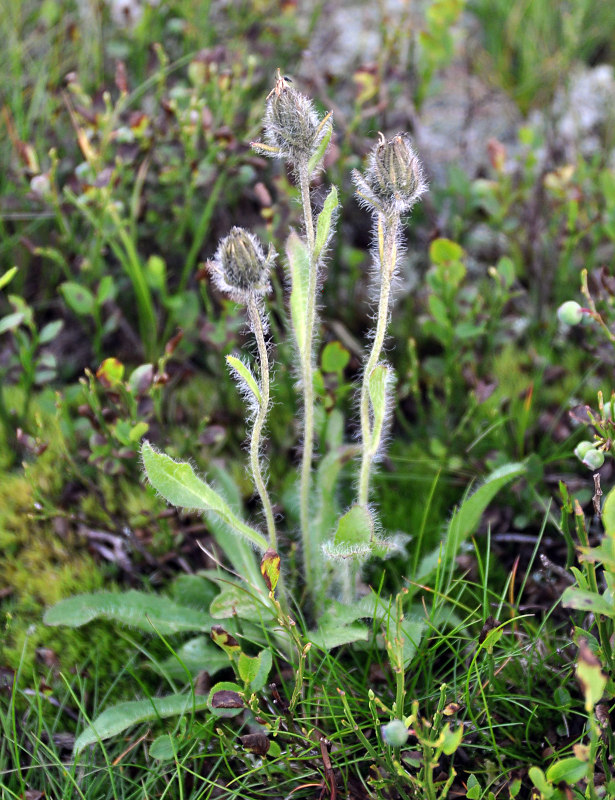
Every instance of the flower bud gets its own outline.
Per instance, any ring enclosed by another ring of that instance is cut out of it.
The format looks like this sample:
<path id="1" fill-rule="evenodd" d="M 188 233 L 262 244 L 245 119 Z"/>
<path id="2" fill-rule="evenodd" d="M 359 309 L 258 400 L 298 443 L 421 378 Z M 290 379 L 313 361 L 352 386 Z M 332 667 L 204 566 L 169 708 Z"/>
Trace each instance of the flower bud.
<path id="1" fill-rule="evenodd" d="M 385 213 L 390 210 L 400 213 L 408 211 L 427 189 L 419 159 L 411 146 L 407 134 L 399 134 L 389 141 L 380 133 L 380 140 L 370 154 L 367 168 L 363 176 L 356 169 L 353 173 L 353 179 L 357 187 L 357 194 L 367 205 Z"/>
<path id="2" fill-rule="evenodd" d="M 563 323 L 567 325 L 575 325 L 579 323 L 583 316 L 583 311 L 581 306 L 575 301 L 566 301 L 558 308 L 557 313 L 558 319 Z"/>
<path id="3" fill-rule="evenodd" d="M 221 240 L 213 260 L 209 266 L 215 282 L 219 289 L 238 302 L 246 302 L 250 295 L 262 296 L 270 290 L 269 273 L 276 255 L 274 249 L 270 246 L 266 258 L 258 240 L 253 234 L 239 227 L 233 227 L 228 235 Z"/>
<path id="4" fill-rule="evenodd" d="M 381 732 L 383 740 L 386 744 L 395 747 L 403 746 L 406 742 L 409 736 L 407 727 L 402 720 L 396 719 L 381 727 Z"/>
<path id="5" fill-rule="evenodd" d="M 267 144 L 253 143 L 254 148 L 265 155 L 282 158 L 295 167 L 308 162 L 330 131 L 331 123 L 328 116 L 321 120 L 311 100 L 291 86 L 287 79 L 282 77 L 279 71 L 275 86 L 268 98 L 264 122 L 264 131 Z"/>
<path id="6" fill-rule="evenodd" d="M 590 469 L 595 470 L 599 469 L 604 463 L 605 457 L 603 452 L 593 448 L 587 450 L 582 459 L 582 463 Z"/>

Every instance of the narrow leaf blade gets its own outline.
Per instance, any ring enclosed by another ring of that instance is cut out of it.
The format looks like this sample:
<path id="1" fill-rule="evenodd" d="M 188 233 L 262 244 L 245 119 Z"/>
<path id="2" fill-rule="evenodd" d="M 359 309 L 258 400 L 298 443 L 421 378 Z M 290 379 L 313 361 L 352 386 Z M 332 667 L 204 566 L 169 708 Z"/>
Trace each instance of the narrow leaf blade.
<path id="1" fill-rule="evenodd" d="M 305 355 L 306 339 L 308 295 L 310 264 L 308 251 L 304 243 L 293 230 L 287 239 L 286 250 L 291 276 L 291 289 L 290 302 L 291 320 L 299 352 Z"/>
<path id="2" fill-rule="evenodd" d="M 247 365 L 243 363 L 240 359 L 232 355 L 227 355 L 226 358 L 227 363 L 231 369 L 236 375 L 239 380 L 245 382 L 245 384 L 249 389 L 259 405 L 262 403 L 261 393 L 257 382 L 252 373 Z"/>
<path id="3" fill-rule="evenodd" d="M 333 215 L 338 205 L 338 194 L 336 186 L 332 186 L 326 199 L 322 209 L 318 216 L 315 240 L 315 260 L 319 259 L 330 237 Z"/>

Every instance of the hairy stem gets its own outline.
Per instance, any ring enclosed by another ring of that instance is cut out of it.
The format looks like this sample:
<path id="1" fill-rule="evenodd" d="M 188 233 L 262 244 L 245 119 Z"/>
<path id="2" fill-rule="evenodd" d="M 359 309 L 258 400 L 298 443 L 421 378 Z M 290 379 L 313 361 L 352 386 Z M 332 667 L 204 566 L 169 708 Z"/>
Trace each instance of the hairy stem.
<path id="1" fill-rule="evenodd" d="M 260 401 L 255 421 L 252 428 L 250 440 L 250 463 L 255 485 L 261 500 L 266 520 L 270 548 L 277 550 L 277 536 L 272 505 L 262 473 L 259 453 L 262 434 L 268 410 L 270 398 L 270 376 L 268 354 L 264 334 L 264 327 L 257 301 L 254 295 L 250 294 L 247 304 L 249 320 L 256 339 L 260 366 Z"/>
<path id="2" fill-rule="evenodd" d="M 313 350 L 313 343 L 316 309 L 317 265 L 315 261 L 315 238 L 309 186 L 309 174 L 306 162 L 298 167 L 298 177 L 302 201 L 305 231 L 310 264 L 304 352 L 300 353 L 304 411 L 303 444 L 300 484 L 300 519 L 306 583 L 309 591 L 313 591 L 315 584 L 314 573 L 315 547 L 317 543 L 313 542 L 310 533 L 310 508 L 311 476 L 314 440 Z"/>
<path id="3" fill-rule="evenodd" d="M 370 413 L 369 386 L 370 375 L 379 362 L 389 318 L 389 304 L 391 283 L 397 260 L 397 241 L 400 218 L 397 214 L 384 215 L 379 213 L 377 221 L 377 229 L 380 275 L 380 291 L 376 329 L 370 354 L 364 371 L 361 389 L 360 410 L 362 453 L 359 478 L 358 501 L 359 505 L 367 505 L 369 498 L 370 473 L 373 460 L 380 446 L 380 441 L 372 442 L 372 421 Z"/>

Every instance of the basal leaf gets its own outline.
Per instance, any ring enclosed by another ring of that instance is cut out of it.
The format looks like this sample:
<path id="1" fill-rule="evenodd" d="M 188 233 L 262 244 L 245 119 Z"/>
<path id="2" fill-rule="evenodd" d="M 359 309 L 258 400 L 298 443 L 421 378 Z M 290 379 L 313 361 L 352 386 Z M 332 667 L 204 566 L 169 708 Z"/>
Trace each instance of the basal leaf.
<path id="1" fill-rule="evenodd" d="M 47 610 L 43 618 L 46 625 L 63 625 L 71 627 L 78 627 L 98 618 L 103 618 L 152 633 L 156 631 L 163 635 L 167 635 L 185 631 L 207 631 L 211 627 L 212 619 L 208 613 L 178 604 L 168 598 L 134 590 L 124 592 L 105 592 L 77 595 L 61 601 Z"/>
<path id="2" fill-rule="evenodd" d="M 365 625 L 355 624 L 343 627 L 336 626 L 334 627 L 323 626 L 314 631 L 308 633 L 309 640 L 318 646 L 326 650 L 330 650 L 339 646 L 357 641 L 367 641 L 369 629 Z"/>
<path id="3" fill-rule="evenodd" d="M 216 647 L 208 636 L 199 636 L 193 638 L 177 649 L 177 658 L 174 654 L 163 662 L 159 671 L 177 680 L 186 680 L 185 666 L 194 678 L 199 672 L 206 671 L 210 676 L 229 666 L 229 659 L 223 651 Z"/>
<path id="4" fill-rule="evenodd" d="M 207 708 L 207 697 L 199 695 L 173 694 L 165 697 L 148 699 L 121 703 L 106 710 L 89 725 L 77 738 L 74 745 L 74 754 L 77 755 L 90 745 L 117 735 L 129 728 L 143 722 L 175 716 Z"/>

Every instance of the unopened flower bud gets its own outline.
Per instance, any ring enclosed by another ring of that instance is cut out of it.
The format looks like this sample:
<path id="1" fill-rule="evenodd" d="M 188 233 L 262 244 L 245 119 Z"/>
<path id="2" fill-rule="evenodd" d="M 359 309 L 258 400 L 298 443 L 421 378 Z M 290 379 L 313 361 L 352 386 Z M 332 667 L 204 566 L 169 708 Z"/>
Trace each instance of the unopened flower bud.
<path id="1" fill-rule="evenodd" d="M 583 316 L 583 311 L 581 306 L 575 301 L 566 301 L 558 309 L 557 314 L 559 321 L 567 325 L 575 325 L 579 323 Z"/>
<path id="2" fill-rule="evenodd" d="M 262 154 L 287 160 L 291 165 L 296 167 L 302 164 L 306 164 L 315 153 L 325 137 L 329 134 L 331 126 L 329 115 L 321 120 L 311 100 L 291 86 L 288 80 L 282 76 L 278 69 L 278 77 L 274 88 L 268 97 L 264 123 L 264 131 L 267 144 L 253 143 L 253 147 Z"/>
<path id="3" fill-rule="evenodd" d="M 238 302 L 245 302 L 250 295 L 262 296 L 270 290 L 269 275 L 276 253 L 271 245 L 266 257 L 257 238 L 251 233 L 239 227 L 233 227 L 228 235 L 220 241 L 218 249 L 210 266 L 211 273 L 219 289 Z"/>
<path id="4" fill-rule="evenodd" d="M 408 729 L 402 720 L 396 719 L 381 727 L 381 732 L 383 741 L 390 746 L 397 747 L 403 746 L 406 742 L 409 736 Z"/>
<path id="5" fill-rule="evenodd" d="M 582 463 L 590 469 L 595 470 L 599 469 L 604 463 L 605 458 L 604 453 L 594 448 L 592 448 L 587 450 L 582 459 Z"/>
<path id="6" fill-rule="evenodd" d="M 357 193 L 363 202 L 381 212 L 392 210 L 401 213 L 409 210 L 427 189 L 419 159 L 411 146 L 407 134 L 399 134 L 389 141 L 380 133 L 380 140 L 370 154 L 367 169 L 362 176 L 356 169 L 353 173 L 353 179 L 357 187 Z"/>

